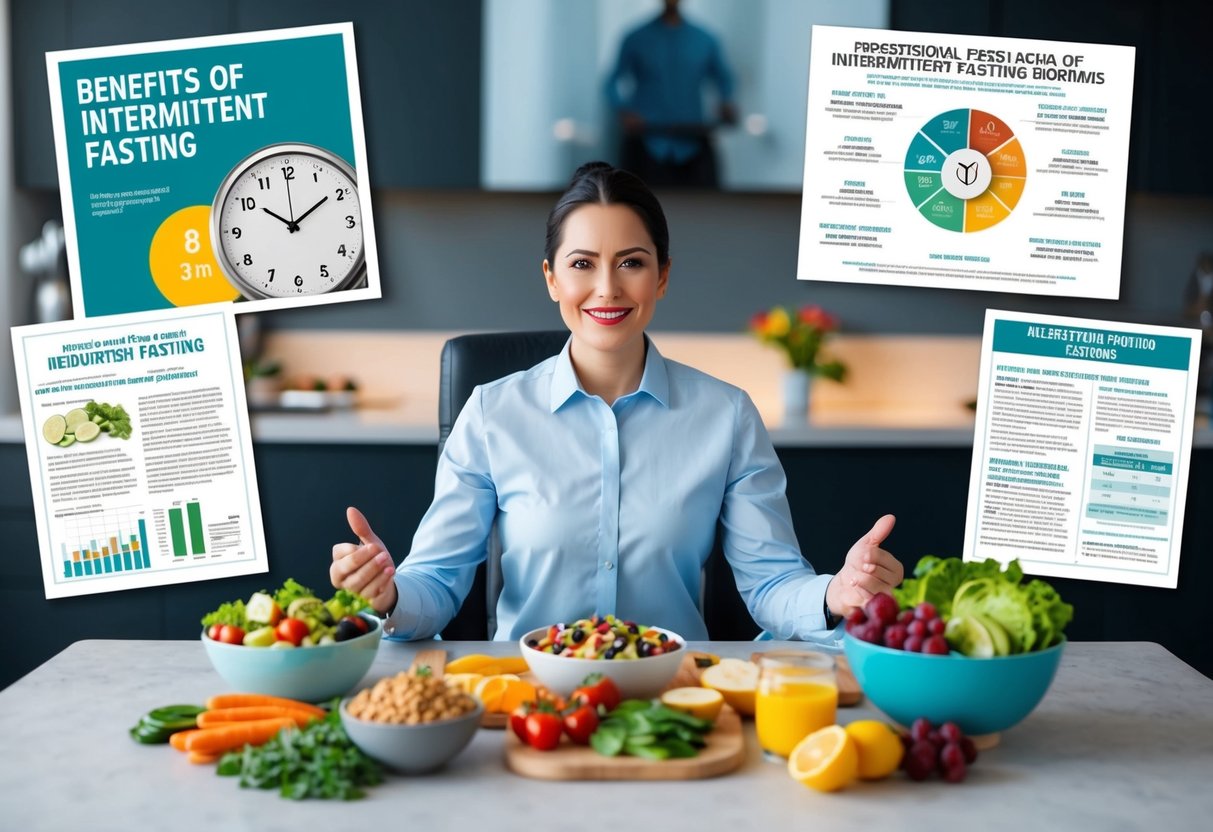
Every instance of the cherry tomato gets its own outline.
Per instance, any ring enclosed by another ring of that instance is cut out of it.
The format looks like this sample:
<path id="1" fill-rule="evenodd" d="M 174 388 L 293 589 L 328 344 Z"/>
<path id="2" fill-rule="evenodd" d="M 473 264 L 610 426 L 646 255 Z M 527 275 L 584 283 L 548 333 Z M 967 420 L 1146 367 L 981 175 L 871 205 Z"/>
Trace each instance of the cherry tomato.
<path id="1" fill-rule="evenodd" d="M 307 636 L 310 631 L 307 623 L 300 619 L 287 617 L 280 620 L 276 628 L 277 639 L 281 641 L 288 641 L 297 646 L 302 642 L 303 638 Z"/>
<path id="2" fill-rule="evenodd" d="M 598 705 L 602 705 L 608 713 L 618 706 L 622 697 L 616 685 L 611 679 L 600 674 L 592 674 L 583 681 L 582 686 L 573 691 L 569 698 L 569 702 L 587 704 L 596 709 Z"/>
<path id="3" fill-rule="evenodd" d="M 526 722 L 527 718 L 532 711 L 532 703 L 524 702 L 515 709 L 511 714 L 509 718 L 509 725 L 511 729 L 522 742 L 527 743 Z"/>
<path id="4" fill-rule="evenodd" d="M 587 704 L 583 704 L 564 716 L 563 722 L 565 732 L 575 744 L 588 745 L 591 736 L 597 729 L 599 721 L 596 709 Z"/>
<path id="5" fill-rule="evenodd" d="M 212 640 L 219 641 L 222 629 L 224 625 L 216 623 L 210 626 L 207 631 L 207 636 Z"/>
<path id="6" fill-rule="evenodd" d="M 559 743 L 562 732 L 562 722 L 557 714 L 537 711 L 528 715 L 525 721 L 525 735 L 527 744 L 539 750 L 551 750 L 556 748 Z"/>
<path id="7" fill-rule="evenodd" d="M 243 629 L 234 625 L 223 625 L 220 630 L 218 640 L 225 643 L 236 645 L 242 644 L 245 634 Z"/>

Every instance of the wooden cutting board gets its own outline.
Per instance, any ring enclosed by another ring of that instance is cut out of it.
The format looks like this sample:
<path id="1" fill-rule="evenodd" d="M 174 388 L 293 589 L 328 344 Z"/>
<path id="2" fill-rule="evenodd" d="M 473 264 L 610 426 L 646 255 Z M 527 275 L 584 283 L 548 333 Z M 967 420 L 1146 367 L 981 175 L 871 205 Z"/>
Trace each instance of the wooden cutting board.
<path id="1" fill-rule="evenodd" d="M 541 751 L 527 746 L 511 731 L 505 732 L 505 761 L 508 768 L 516 774 L 532 778 L 550 780 L 680 780 L 707 778 L 727 773 L 739 767 L 746 757 L 741 722 L 736 712 L 726 705 L 718 717 L 714 728 L 705 738 L 707 744 L 696 757 L 655 761 L 628 756 L 607 757 L 599 754 L 589 747 L 575 745 L 565 736 L 558 747 L 550 751 Z"/>

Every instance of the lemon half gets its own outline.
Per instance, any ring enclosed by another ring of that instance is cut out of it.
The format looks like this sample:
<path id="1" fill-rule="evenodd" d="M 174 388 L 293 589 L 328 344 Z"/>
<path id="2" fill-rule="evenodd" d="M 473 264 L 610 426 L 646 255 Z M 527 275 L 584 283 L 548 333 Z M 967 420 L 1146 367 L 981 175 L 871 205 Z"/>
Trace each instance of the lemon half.
<path id="1" fill-rule="evenodd" d="M 813 732 L 798 743 L 788 758 L 788 770 L 793 779 L 816 790 L 828 792 L 840 790 L 854 781 L 859 773 L 859 751 L 855 740 L 841 726 L 831 725 Z"/>
<path id="2" fill-rule="evenodd" d="M 701 686 L 719 691 L 726 703 L 740 713 L 753 716 L 755 712 L 755 704 L 759 673 L 758 666 L 751 662 L 732 658 L 725 658 L 715 665 L 704 669 L 701 678 Z"/>

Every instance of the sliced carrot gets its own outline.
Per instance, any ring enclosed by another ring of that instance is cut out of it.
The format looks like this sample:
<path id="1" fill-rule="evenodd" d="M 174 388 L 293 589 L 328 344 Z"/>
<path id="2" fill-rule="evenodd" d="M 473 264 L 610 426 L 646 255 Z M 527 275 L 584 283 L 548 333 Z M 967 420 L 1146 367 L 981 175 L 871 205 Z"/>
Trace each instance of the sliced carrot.
<path id="1" fill-rule="evenodd" d="M 212 755 L 241 748 L 245 745 L 261 745 L 273 738 L 282 728 L 295 726 L 293 720 L 286 718 L 252 720 L 221 727 L 199 729 L 184 741 L 187 751 Z"/>
<path id="2" fill-rule="evenodd" d="M 317 718 L 313 713 L 300 709 L 281 706 L 242 706 L 207 710 L 197 716 L 197 723 L 200 728 L 207 728 L 224 723 L 277 718 L 290 718 L 300 727 Z"/>
<path id="3" fill-rule="evenodd" d="M 209 754 L 198 752 L 188 752 L 188 762 L 195 764 L 213 764 L 218 762 L 222 758 L 222 753 L 216 754 Z"/>
<path id="4" fill-rule="evenodd" d="M 323 718 L 327 713 L 324 709 L 308 703 L 287 698 L 261 694 L 238 693 L 214 695 L 206 701 L 207 710 L 213 710 L 237 707 L 266 706 L 275 706 L 291 708 L 308 712 L 319 718 Z"/>
<path id="5" fill-rule="evenodd" d="M 183 752 L 187 750 L 186 745 L 186 741 L 187 737 L 198 732 L 199 729 L 189 729 L 178 731 L 169 736 L 169 744 L 175 749 Z"/>

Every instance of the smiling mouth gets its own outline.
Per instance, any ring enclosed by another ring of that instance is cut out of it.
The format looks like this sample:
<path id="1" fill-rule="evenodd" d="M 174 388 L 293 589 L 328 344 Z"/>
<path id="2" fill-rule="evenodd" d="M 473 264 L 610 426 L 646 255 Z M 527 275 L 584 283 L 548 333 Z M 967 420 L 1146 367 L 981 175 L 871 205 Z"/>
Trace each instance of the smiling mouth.
<path id="1" fill-rule="evenodd" d="M 626 318 L 632 310 L 631 308 L 606 307 L 602 308 L 583 309 L 583 311 L 593 320 L 600 325 L 611 326 L 618 324 Z"/>

